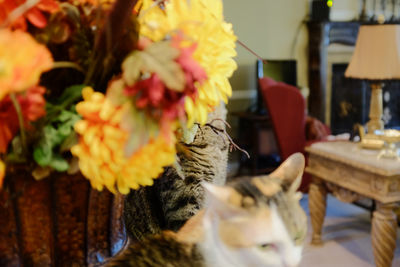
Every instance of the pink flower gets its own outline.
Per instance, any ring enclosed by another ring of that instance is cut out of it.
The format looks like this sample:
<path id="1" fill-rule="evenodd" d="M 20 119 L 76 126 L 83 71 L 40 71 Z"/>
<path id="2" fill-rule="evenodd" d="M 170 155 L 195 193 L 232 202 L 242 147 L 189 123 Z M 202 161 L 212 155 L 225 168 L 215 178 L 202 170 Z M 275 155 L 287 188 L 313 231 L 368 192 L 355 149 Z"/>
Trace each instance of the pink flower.
<path id="1" fill-rule="evenodd" d="M 172 121 L 179 119 L 184 120 L 186 119 L 184 106 L 186 97 L 196 98 L 197 94 L 197 89 L 196 84 L 199 84 L 205 81 L 207 77 L 205 70 L 193 59 L 193 54 L 196 49 L 196 45 L 186 46 L 182 45 L 185 43 L 180 35 L 178 35 L 173 37 L 171 45 L 180 51 L 179 55 L 175 60 L 181 67 L 185 75 L 185 82 L 184 89 L 180 92 L 168 88 L 159 77 L 157 73 L 152 73 L 149 78 L 144 79 L 137 82 L 132 86 L 129 86 L 124 89 L 124 94 L 133 98 L 135 102 L 136 108 L 144 110 L 153 118 L 160 123 L 162 129 L 169 129 L 168 128 Z"/>

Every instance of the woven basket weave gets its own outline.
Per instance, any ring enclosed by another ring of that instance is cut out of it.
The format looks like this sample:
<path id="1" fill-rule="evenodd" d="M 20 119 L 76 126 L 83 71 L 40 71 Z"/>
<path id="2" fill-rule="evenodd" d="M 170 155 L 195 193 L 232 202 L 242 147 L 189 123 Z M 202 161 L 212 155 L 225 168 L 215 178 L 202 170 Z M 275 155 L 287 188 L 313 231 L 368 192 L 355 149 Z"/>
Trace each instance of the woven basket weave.
<path id="1" fill-rule="evenodd" d="M 55 173 L 51 176 L 40 181 L 35 181 L 26 168 L 19 166 L 8 166 L 4 186 L 0 193 L 0 266 L 83 266 L 92 265 L 102 262 L 105 258 L 115 255 L 124 245 L 127 239 L 122 217 L 124 196 L 111 194 L 107 191 L 99 192 L 91 188 L 89 182 L 79 173 L 73 176 L 62 173 Z"/>

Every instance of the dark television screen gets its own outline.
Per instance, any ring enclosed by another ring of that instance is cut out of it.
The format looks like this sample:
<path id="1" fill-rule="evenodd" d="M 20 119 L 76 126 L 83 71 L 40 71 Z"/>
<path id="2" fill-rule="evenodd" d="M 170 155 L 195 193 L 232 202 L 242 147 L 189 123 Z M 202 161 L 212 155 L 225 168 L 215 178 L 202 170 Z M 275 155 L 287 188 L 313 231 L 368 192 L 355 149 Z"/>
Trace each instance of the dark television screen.
<path id="1" fill-rule="evenodd" d="M 257 86 L 258 84 L 258 79 L 264 77 L 269 77 L 277 81 L 286 83 L 297 87 L 297 64 L 296 60 L 270 60 L 266 59 L 267 63 L 265 65 L 261 60 L 257 60 L 256 66 L 257 70 Z M 257 113 L 265 113 L 265 109 L 263 103 L 262 97 L 260 93 L 260 89 L 258 87 L 257 102 Z"/>
<path id="2" fill-rule="evenodd" d="M 297 86 L 297 64 L 296 60 L 266 60 L 268 64 L 264 64 L 261 60 L 257 60 L 257 78 L 268 77 L 280 82 L 284 82 L 293 86 Z"/>

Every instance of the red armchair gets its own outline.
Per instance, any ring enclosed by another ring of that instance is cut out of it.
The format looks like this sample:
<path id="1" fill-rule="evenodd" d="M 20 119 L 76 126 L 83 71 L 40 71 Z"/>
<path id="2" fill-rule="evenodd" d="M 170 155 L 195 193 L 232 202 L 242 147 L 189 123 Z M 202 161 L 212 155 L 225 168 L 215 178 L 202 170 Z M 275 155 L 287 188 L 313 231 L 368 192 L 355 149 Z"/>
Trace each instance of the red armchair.
<path id="1" fill-rule="evenodd" d="M 307 140 L 306 135 L 306 123 L 313 128 L 315 133 L 315 125 L 319 126 L 323 124 L 314 119 L 308 119 L 306 113 L 306 107 L 305 100 L 299 90 L 295 87 L 281 82 L 277 82 L 270 78 L 265 77 L 259 79 L 259 83 L 262 96 L 269 113 L 272 123 L 280 154 L 281 160 L 282 161 L 289 157 L 292 153 L 300 152 L 304 154 L 304 149 L 308 142 L 315 142 L 315 140 Z M 307 192 L 312 178 L 307 174 L 304 174 L 300 188 L 301 192 Z M 326 136 L 330 134 L 329 129 L 322 125 L 322 136 Z M 321 134 L 317 134 L 319 140 L 321 135 Z M 308 131 L 308 136 L 310 135 L 310 131 Z"/>

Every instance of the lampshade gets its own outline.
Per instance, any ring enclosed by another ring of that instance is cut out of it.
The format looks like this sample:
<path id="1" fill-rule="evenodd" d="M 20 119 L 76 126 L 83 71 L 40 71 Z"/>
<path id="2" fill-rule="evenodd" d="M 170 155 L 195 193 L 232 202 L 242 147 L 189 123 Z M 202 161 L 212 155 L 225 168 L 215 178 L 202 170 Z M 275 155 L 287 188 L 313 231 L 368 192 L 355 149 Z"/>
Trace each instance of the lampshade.
<path id="1" fill-rule="evenodd" d="M 361 26 L 359 32 L 354 52 L 349 65 L 345 73 L 345 77 L 370 80 L 385 80 L 400 79 L 400 25 L 387 24 L 385 25 L 365 25 Z"/>

